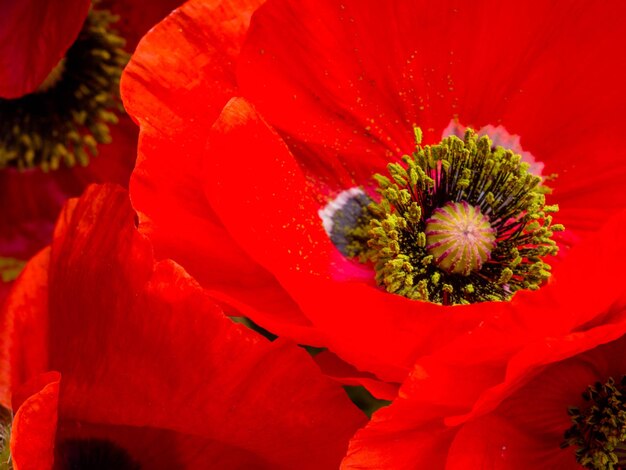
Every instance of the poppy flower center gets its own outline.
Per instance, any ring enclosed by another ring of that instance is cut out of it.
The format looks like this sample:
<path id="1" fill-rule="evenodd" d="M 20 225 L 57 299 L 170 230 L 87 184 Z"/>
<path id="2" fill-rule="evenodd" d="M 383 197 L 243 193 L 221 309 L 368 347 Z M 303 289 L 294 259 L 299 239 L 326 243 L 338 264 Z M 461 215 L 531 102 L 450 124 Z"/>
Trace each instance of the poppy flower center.
<path id="1" fill-rule="evenodd" d="M 71 439 L 63 441 L 56 446 L 55 451 L 54 468 L 60 470 L 106 470 L 110 469 L 123 470 L 140 470 L 141 466 L 123 449 L 110 441 L 98 439 Z"/>
<path id="2" fill-rule="evenodd" d="M 564 229 L 562 225 L 552 223 L 551 213 L 558 212 L 558 206 L 545 205 L 545 194 L 548 190 L 540 177 L 532 174 L 519 155 L 500 147 L 493 148 L 488 136 L 479 137 L 469 128 L 462 140 L 455 136 L 445 137 L 440 144 L 421 146 L 422 131 L 415 129 L 416 151 L 402 158 L 403 163 L 388 164 L 389 176 L 375 175 L 379 200 L 375 201 L 362 191 L 344 205 L 348 210 L 335 210 L 330 238 L 345 255 L 374 265 L 376 283 L 388 291 L 414 299 L 449 305 L 489 301 L 508 300 L 518 289 L 538 289 L 550 275 L 550 266 L 542 260 L 544 256 L 557 254 L 558 247 L 552 239 L 553 233 Z"/>
<path id="3" fill-rule="evenodd" d="M 495 231 L 491 226 L 488 218 L 481 213 L 479 208 L 470 205 L 465 201 L 459 202 L 449 202 L 434 211 L 432 215 L 426 222 L 426 251 L 434 256 L 433 261 L 436 266 L 447 273 L 461 274 L 466 276 L 479 270 L 483 263 L 488 259 L 495 245 Z"/>
<path id="4" fill-rule="evenodd" d="M 572 407 L 568 409 L 573 425 L 564 434 L 565 441 L 561 444 L 561 448 L 572 446 L 576 447 L 575 455 L 578 463 L 586 468 L 611 470 L 626 467 L 626 375 L 617 384 L 611 376 L 605 384 L 598 383 L 589 386 L 582 396 L 586 403 L 584 407 Z"/>
<path id="5" fill-rule="evenodd" d="M 76 164 L 87 165 L 90 157 L 97 155 L 97 145 L 111 142 L 108 125 L 117 123 L 118 119 L 115 113 L 123 111 L 119 96 L 119 83 L 122 70 L 129 57 L 122 49 L 125 42 L 109 26 L 118 19 L 108 12 L 91 9 L 79 35 L 66 54 L 35 92 L 15 99 L 0 99 L 0 168 L 9 167 L 24 169 L 39 166 L 45 171 L 58 168 L 62 163 L 70 167 Z"/>

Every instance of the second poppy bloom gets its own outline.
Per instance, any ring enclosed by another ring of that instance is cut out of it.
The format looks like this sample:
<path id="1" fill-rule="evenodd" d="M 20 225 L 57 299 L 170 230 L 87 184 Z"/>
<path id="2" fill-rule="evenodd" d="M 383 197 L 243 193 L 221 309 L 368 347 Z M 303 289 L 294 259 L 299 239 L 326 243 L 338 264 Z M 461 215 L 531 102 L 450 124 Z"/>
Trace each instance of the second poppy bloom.
<path id="1" fill-rule="evenodd" d="M 69 2 L 3 2 L 0 23 L 0 115 L 0 199 L 4 202 L 0 217 L 0 265 L 3 281 L 14 277 L 10 271 L 3 269 L 9 260 L 26 260 L 49 242 L 54 224 L 62 205 L 67 198 L 79 195 L 91 182 L 115 182 L 126 186 L 135 160 L 137 128 L 123 112 L 119 96 L 119 77 L 139 37 L 181 2 L 169 0 L 145 3 L 141 15 L 137 14 L 137 2 L 115 1 L 99 1 L 92 7 L 91 0 L 77 0 Z"/>

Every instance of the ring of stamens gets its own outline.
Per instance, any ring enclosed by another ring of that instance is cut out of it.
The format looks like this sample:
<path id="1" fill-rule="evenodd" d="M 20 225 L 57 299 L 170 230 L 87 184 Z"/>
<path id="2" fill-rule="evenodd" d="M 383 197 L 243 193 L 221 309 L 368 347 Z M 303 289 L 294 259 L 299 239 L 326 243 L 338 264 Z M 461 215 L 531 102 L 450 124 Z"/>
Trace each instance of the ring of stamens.
<path id="1" fill-rule="evenodd" d="M 78 37 L 59 64 L 44 81 L 37 91 L 16 99 L 0 99 L 0 168 L 9 167 L 24 169 L 39 166 L 45 171 L 58 168 L 62 163 L 69 167 L 76 164 L 87 165 L 90 156 L 97 156 L 97 145 L 109 143 L 111 139 L 108 126 L 118 122 L 117 113 L 123 111 L 119 95 L 119 83 L 122 70 L 129 56 L 122 48 L 126 42 L 109 28 L 118 19 L 106 11 L 91 9 Z"/>
<path id="2" fill-rule="evenodd" d="M 519 289 L 537 289 L 550 275 L 550 266 L 542 260 L 544 256 L 556 254 L 558 248 L 551 238 L 554 232 L 563 230 L 563 226 L 552 223 L 551 213 L 558 211 L 558 207 L 545 205 L 546 187 L 541 185 L 541 178 L 530 173 L 519 155 L 499 147 L 494 150 L 488 137 L 479 137 L 469 128 L 463 140 L 453 136 L 444 139 L 440 144 L 421 147 L 421 131 L 416 128 L 416 151 L 411 155 L 405 155 L 401 162 L 387 165 L 391 177 L 375 174 L 380 200 L 366 205 L 355 224 L 346 231 L 347 247 L 345 254 L 373 264 L 377 283 L 389 292 L 420 300 L 449 305 L 508 299 Z M 440 250 L 436 239 L 437 225 L 446 232 L 447 242 L 445 250 Z M 447 218 L 442 215 L 442 211 L 449 211 Z"/>
<path id="3" fill-rule="evenodd" d="M 626 464 L 626 375 L 618 383 L 611 376 L 605 384 L 599 382 L 589 386 L 582 396 L 586 403 L 584 407 L 570 407 L 568 412 L 573 424 L 565 433 L 561 448 L 576 447 L 575 456 L 578 463 L 586 468 L 600 470 L 611 470 L 624 468 Z"/>

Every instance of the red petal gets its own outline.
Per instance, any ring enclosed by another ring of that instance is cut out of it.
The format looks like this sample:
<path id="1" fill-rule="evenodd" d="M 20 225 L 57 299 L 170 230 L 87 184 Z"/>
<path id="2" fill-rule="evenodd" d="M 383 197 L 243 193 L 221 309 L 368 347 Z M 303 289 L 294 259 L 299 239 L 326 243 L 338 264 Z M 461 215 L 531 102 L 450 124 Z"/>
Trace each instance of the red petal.
<path id="1" fill-rule="evenodd" d="M 593 325 L 599 325 L 623 320 L 623 312 L 626 302 L 622 277 L 622 267 L 626 261 L 626 253 L 620 247 L 626 243 L 626 211 L 622 210 L 618 212 L 611 218 L 596 232 L 589 236 L 570 251 L 562 264 L 555 272 L 552 289 L 560 307 L 568 315 L 562 315 L 561 321 L 564 331 L 575 330 L 583 331 Z"/>
<path id="2" fill-rule="evenodd" d="M 626 175 L 625 152 L 618 136 L 626 124 L 626 117 L 623 112 L 626 102 L 622 81 L 614 71 L 626 69 L 626 62 L 623 56 L 615 57 L 612 51 L 626 47 L 622 23 L 619 19 L 626 14 L 626 5 L 622 2 L 615 1 L 602 4 L 552 4 L 545 16 L 538 16 L 532 5 L 528 6 L 530 22 L 550 35 L 542 42 L 540 33 L 528 41 L 527 64 L 519 64 L 519 55 L 512 51 L 509 57 L 513 68 L 523 66 L 527 72 L 520 74 L 519 89 L 506 104 L 502 121 L 509 129 L 522 136 L 522 145 L 546 164 L 545 173 L 557 172 L 559 177 L 551 185 L 556 189 L 550 200 L 559 204 L 562 210 L 557 217 L 571 231 L 590 231 L 600 226 L 610 214 L 626 205 L 621 183 Z"/>
<path id="3" fill-rule="evenodd" d="M 366 427 L 356 433 L 351 442 L 346 456 L 342 463 L 341 469 L 381 469 L 410 470 L 420 468 L 443 468 L 448 447 L 454 436 L 454 430 L 445 429 L 440 421 L 421 415 L 429 425 L 421 429 L 417 429 L 406 425 L 416 413 L 421 413 L 419 409 L 398 399 L 393 404 L 376 412 Z M 434 406 L 424 410 L 428 414 L 434 411 Z"/>
<path id="4" fill-rule="evenodd" d="M 223 106 L 234 93 L 237 87 L 234 77 L 234 69 L 242 42 L 246 34 L 251 14 L 264 0 L 220 0 L 210 4 L 196 0 L 187 3 L 159 24 L 143 38 L 125 71 L 121 87 L 125 105 L 131 115 L 141 123 L 143 132 L 158 130 L 163 138 L 176 135 L 191 124 L 202 134 L 203 125 L 213 121 Z"/>
<path id="5" fill-rule="evenodd" d="M 406 57 L 401 57 L 405 50 L 398 35 L 405 23 L 413 31 L 420 26 L 410 22 L 423 16 L 416 6 L 398 2 L 373 4 L 364 9 L 361 4 L 321 2 L 287 2 L 272 2 L 259 9 L 253 19 L 248 39 L 242 52 L 238 77 L 243 96 L 250 99 L 277 129 L 287 134 L 297 156 L 314 178 L 334 187 L 351 179 L 364 183 L 369 181 L 374 170 L 382 170 L 389 159 L 413 148 L 411 124 L 416 121 L 414 116 L 404 116 L 403 103 L 413 99 L 416 94 L 401 95 L 397 82 L 402 80 L 402 70 L 389 64 L 403 63 Z M 416 99 L 412 104 L 416 109 L 419 104 Z"/>
<path id="6" fill-rule="evenodd" d="M 12 385 L 23 383 L 31 377 L 46 371 L 48 362 L 48 350 L 47 339 L 48 319 L 46 312 L 48 299 L 47 284 L 50 249 L 45 249 L 32 259 L 26 266 L 20 277 L 14 284 L 0 315 L 0 332 L 1 336 L 0 347 L 0 404 L 6 408 L 11 408 L 11 389 Z M 27 331 L 26 336 L 20 334 Z"/>
<path id="7" fill-rule="evenodd" d="M 27 397 L 19 407 L 16 412 L 12 426 L 11 441 L 11 457 L 15 468 L 21 470 L 48 470 L 53 468 L 55 436 L 57 426 L 60 374 L 53 372 L 34 377 L 30 383 L 25 384 L 20 393 Z"/>
<path id="8" fill-rule="evenodd" d="M 210 159 L 205 160 L 204 180 L 208 198 L 223 222 L 236 240 L 252 253 L 254 258 L 273 271 L 285 271 L 326 274 L 335 250 L 323 228 L 317 212 L 318 206 L 311 197 L 305 180 L 288 148 L 245 100 L 235 98 L 229 102 L 211 130 L 209 144 Z"/>
<path id="9" fill-rule="evenodd" d="M 446 422 L 451 425 L 461 423 L 474 416 L 479 416 L 493 410 L 502 403 L 504 399 L 516 391 L 541 371 L 543 366 L 561 361 L 593 349 L 599 346 L 616 340 L 626 333 L 626 321 L 618 324 L 604 325 L 590 330 L 584 333 L 575 333 L 556 338 L 546 338 L 530 343 L 514 355 L 508 362 L 505 379 L 500 383 L 485 390 L 475 403 L 471 412 L 467 414 L 447 418 Z"/>
<path id="10" fill-rule="evenodd" d="M 122 84 L 122 92 L 127 109 L 140 123 L 142 130 L 139 152 L 139 160 L 131 189 L 133 203 L 140 213 L 141 229 L 153 240 L 158 256 L 173 258 L 182 264 L 222 301 L 276 333 L 293 337 L 308 344 L 319 344 L 324 341 L 316 334 L 272 276 L 248 257 L 233 241 L 205 200 L 198 172 L 205 154 L 206 132 L 236 88 L 233 69 L 240 45 L 246 32 L 250 14 L 261 1 L 235 1 L 209 5 L 202 2 L 190 2 L 169 17 L 146 36 L 126 70 Z M 169 64 L 164 68 L 163 60 Z"/>
<path id="11" fill-rule="evenodd" d="M 398 396 L 390 406 L 377 412 L 368 425 L 357 433 L 350 443 L 348 454 L 343 463 L 346 468 L 391 468 L 395 469 L 430 468 L 444 468 L 449 447 L 458 429 L 449 427 L 444 424 L 443 418 L 469 409 L 486 387 L 497 382 L 503 377 L 504 366 L 500 351 L 507 345 L 494 342 L 483 343 L 490 336 L 482 337 L 480 329 L 464 339 L 472 343 L 473 349 L 462 349 L 449 346 L 435 356 L 421 360 L 401 388 Z"/>
<path id="12" fill-rule="evenodd" d="M 491 340 L 478 329 L 471 333 L 476 336 L 465 346 L 448 347 L 431 357 L 422 359 L 401 389 L 398 397 L 391 406 L 378 412 L 367 426 L 356 434 L 351 443 L 346 463 L 349 468 L 403 468 L 404 462 L 425 462 L 419 468 L 444 468 L 456 469 L 477 468 L 569 468 L 573 463 L 571 452 L 558 449 L 568 425 L 567 407 L 579 404 L 580 394 L 588 384 L 622 374 L 625 366 L 623 351 L 626 324 L 602 326 L 584 334 L 576 334 L 556 339 L 542 337 L 514 356 L 504 377 L 505 359 L 520 346 L 507 346 L 506 342 L 515 341 L 515 330 L 504 331 L 501 340 L 493 330 Z M 457 418 L 446 418 L 474 406 L 473 413 Z M 454 444 L 448 448 L 455 433 Z M 596 347 L 612 341 L 608 346 Z"/>
<path id="13" fill-rule="evenodd" d="M 537 436 L 524 432 L 506 420 L 496 415 L 490 415 L 464 425 L 458 432 L 450 449 L 445 469 L 453 470 L 465 470 L 471 468 L 487 468 L 495 470 L 522 470 L 531 468 L 541 470 L 577 468 L 572 450 L 561 450 L 559 446 L 560 442 L 549 441 Z"/>
<path id="14" fill-rule="evenodd" d="M 56 229 L 50 264 L 48 314 L 49 366 L 63 374 L 60 414 L 62 420 L 77 420 L 103 424 L 150 427 L 220 441 L 229 449 L 238 448 L 271 465 L 292 468 L 336 466 L 344 453 L 348 439 L 365 418 L 349 401 L 340 387 L 322 376 L 306 352 L 285 341 L 269 342 L 255 333 L 228 320 L 198 285 L 176 263 L 165 261 L 154 265 L 150 243 L 134 228 L 134 216 L 124 192 L 108 187 L 91 187 L 81 199 L 69 205 Z M 20 281 L 27 284 L 30 280 L 25 274 Z M 27 334 L 24 326 L 17 336 Z M 13 352 L 19 362 L 20 350 Z"/>
<path id="15" fill-rule="evenodd" d="M 9 99 L 20 97 L 35 90 L 43 81 L 64 55 L 79 33 L 91 4 L 90 0 L 51 0 L 43 3 L 30 0 L 20 1 L 4 0 L 0 5 L 2 12 L 0 19 L 0 97 Z"/>
<path id="16" fill-rule="evenodd" d="M 605 383 L 609 377 L 621 377 L 626 365 L 623 353 L 625 342 L 623 337 L 604 346 L 595 347 L 608 339 L 598 329 L 586 335 L 574 335 L 558 341 L 548 341 L 547 353 L 536 362 L 534 369 L 530 368 L 518 375 L 507 377 L 509 395 L 498 407 L 496 411 L 463 424 L 450 450 L 448 467 L 452 469 L 477 468 L 533 468 L 546 469 L 575 467 L 573 449 L 560 450 L 560 445 L 564 440 L 564 433 L 572 424 L 567 409 L 573 406 L 582 406 L 581 394 L 588 386 L 597 382 Z M 611 328 L 603 328 L 612 337 L 616 337 Z M 552 360 L 556 361 L 545 367 Z"/>

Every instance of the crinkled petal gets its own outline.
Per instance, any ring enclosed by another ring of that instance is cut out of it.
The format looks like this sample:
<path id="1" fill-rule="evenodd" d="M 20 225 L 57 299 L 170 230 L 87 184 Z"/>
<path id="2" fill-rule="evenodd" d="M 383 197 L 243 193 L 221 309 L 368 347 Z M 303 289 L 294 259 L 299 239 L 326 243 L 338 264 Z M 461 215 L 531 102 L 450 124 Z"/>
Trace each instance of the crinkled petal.
<path id="1" fill-rule="evenodd" d="M 226 449 L 238 448 L 277 468 L 331 468 L 337 465 L 345 452 L 348 439 L 364 421 L 362 413 L 351 404 L 341 387 L 323 376 L 305 351 L 283 340 L 270 342 L 256 333 L 230 321 L 204 291 L 181 267 L 170 261 L 154 262 L 151 244 L 135 228 L 134 215 L 124 191 L 110 186 L 91 186 L 80 200 L 72 200 L 60 218 L 51 251 L 48 281 L 48 367 L 63 374 L 61 400 L 59 406 L 61 419 L 137 427 L 145 426 L 224 443 Z M 30 282 L 27 271 L 17 282 L 16 291 Z M 25 324 L 14 335 L 22 338 L 32 325 Z M 19 363 L 21 350 L 13 350 L 12 361 Z"/>
<path id="2" fill-rule="evenodd" d="M 251 13 L 262 1 L 224 1 L 209 3 L 196 1 L 188 3 L 152 30 L 143 40 L 126 70 L 122 83 L 122 93 L 128 111 L 140 124 L 142 131 L 139 149 L 139 159 L 131 187 L 132 204 L 140 212 L 141 230 L 151 238 L 158 256 L 173 258 L 189 271 L 221 301 L 229 305 L 237 312 L 265 325 L 275 333 L 290 336 L 309 344 L 319 344 L 323 342 L 271 274 L 255 263 L 233 241 L 204 197 L 199 171 L 206 156 L 205 147 L 208 130 L 224 105 L 236 90 L 233 67 L 246 31 Z M 151 53 L 158 48 L 159 54 Z"/>
<path id="3" fill-rule="evenodd" d="M 60 375 L 55 372 L 35 376 L 18 391 L 26 398 L 19 404 L 12 425 L 10 449 L 14 468 L 21 470 L 52 470 L 54 461 L 54 451 L 58 414 L 59 391 Z"/>

